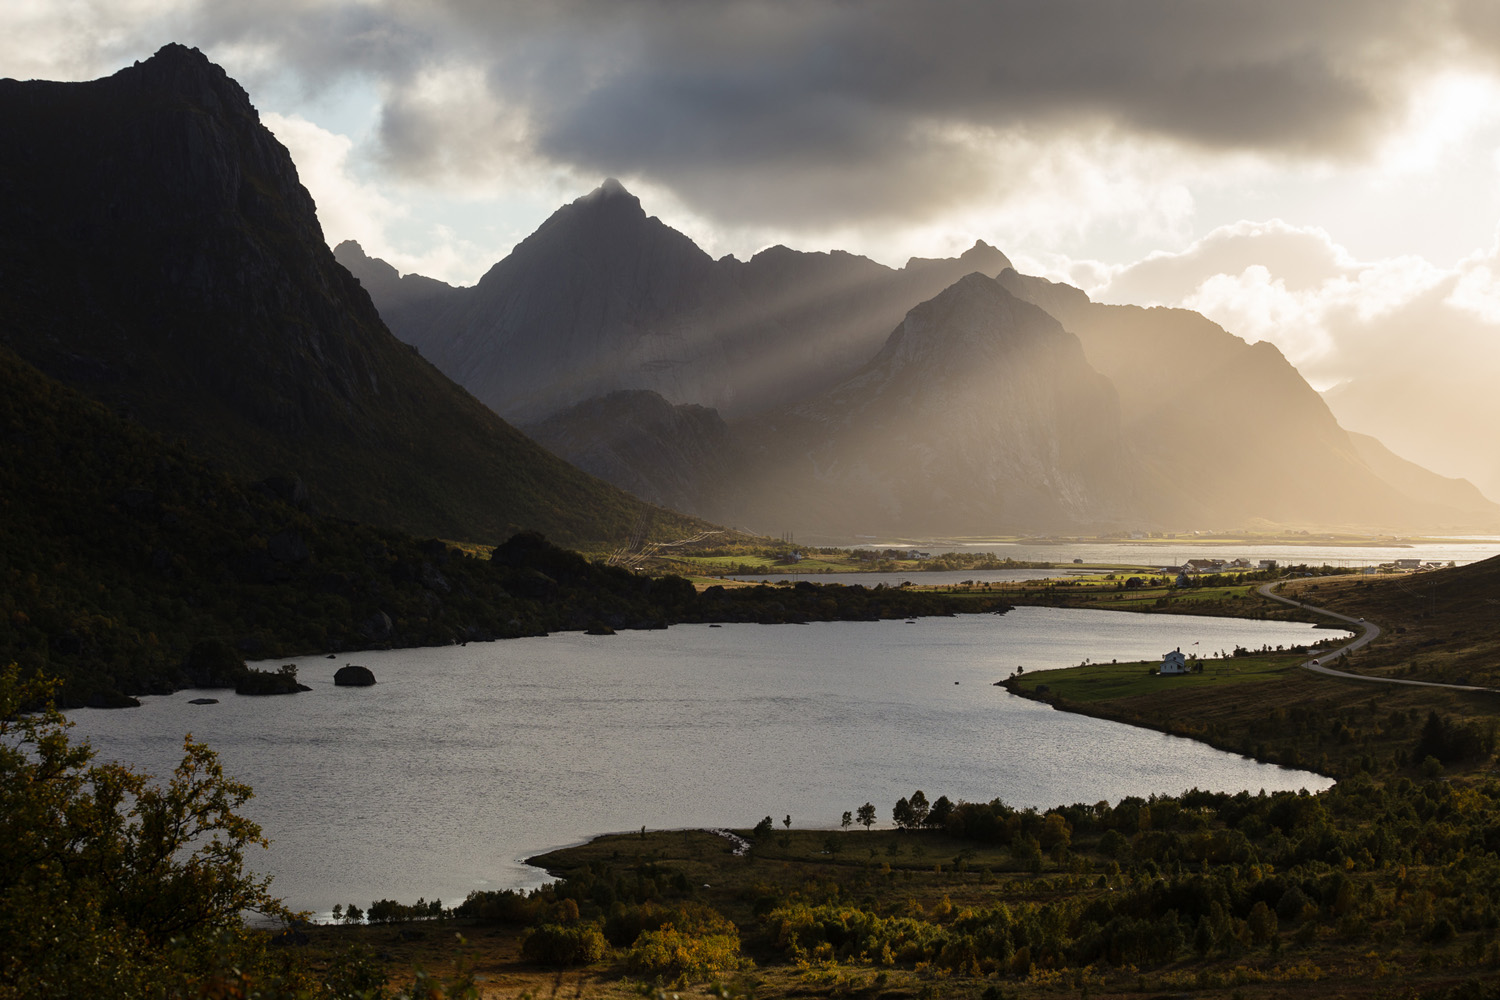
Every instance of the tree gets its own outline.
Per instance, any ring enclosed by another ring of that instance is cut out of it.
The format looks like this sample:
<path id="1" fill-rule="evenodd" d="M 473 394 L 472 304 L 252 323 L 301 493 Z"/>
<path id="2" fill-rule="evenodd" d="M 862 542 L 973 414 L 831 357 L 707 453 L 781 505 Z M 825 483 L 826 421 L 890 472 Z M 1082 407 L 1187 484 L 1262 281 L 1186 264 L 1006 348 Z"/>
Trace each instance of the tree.
<path id="1" fill-rule="evenodd" d="M 841 826 L 843 830 L 847 831 L 852 824 L 853 820 L 851 811 L 845 811 L 842 815 L 841 822 Z"/>
<path id="2" fill-rule="evenodd" d="M 925 825 L 930 809 L 929 803 L 923 791 L 917 790 L 910 799 L 910 807 L 912 812 L 913 826 L 918 827 Z"/>
<path id="3" fill-rule="evenodd" d="M 934 828 L 940 828 L 945 826 L 954 809 L 953 803 L 946 796 L 942 796 L 933 803 L 925 824 Z"/>
<path id="4" fill-rule="evenodd" d="M 901 797 L 893 808 L 892 818 L 896 826 L 900 829 L 906 829 L 913 825 L 913 813 L 911 805 L 907 798 Z"/>
<path id="5" fill-rule="evenodd" d="M 860 807 L 857 812 L 858 821 L 869 831 L 876 819 L 876 810 L 872 803 L 867 803 Z"/>
<path id="6" fill-rule="evenodd" d="M 0 899 L 0 994 L 36 997 L 106 996 L 129 997 L 161 991 L 163 970 L 175 968 L 188 980 L 209 961 L 223 961 L 229 948 L 242 966 L 255 950 L 241 923 L 242 910 L 290 917 L 282 903 L 267 893 L 269 879 L 244 871 L 245 849 L 266 844 L 259 827 L 236 812 L 251 795 L 250 787 L 226 778 L 213 750 L 187 736 L 182 761 L 164 786 L 122 765 L 94 763 L 92 747 L 68 740 L 69 724 L 50 702 L 57 684 L 38 678 L 22 680 L 14 663 L 0 672 L 0 844 Z M 170 960 L 196 955 L 196 963 Z"/>

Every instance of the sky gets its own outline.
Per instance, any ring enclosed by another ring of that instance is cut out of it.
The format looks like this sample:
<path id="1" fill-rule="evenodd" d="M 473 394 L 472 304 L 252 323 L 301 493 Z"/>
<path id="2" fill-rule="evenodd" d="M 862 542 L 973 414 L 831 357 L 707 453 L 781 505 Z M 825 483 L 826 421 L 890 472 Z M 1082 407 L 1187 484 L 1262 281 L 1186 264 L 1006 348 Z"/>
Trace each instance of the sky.
<path id="1" fill-rule="evenodd" d="M 0 77 L 82 80 L 107 75 L 173 41 L 198 47 L 245 86 L 267 125 L 291 151 L 331 244 L 350 238 L 401 269 L 468 285 L 561 205 L 616 176 L 655 214 L 714 254 L 746 257 L 777 242 L 803 250 L 847 249 L 898 267 L 910 256 L 953 256 L 980 238 L 999 247 L 1024 271 L 1079 285 L 1100 301 L 1192 307 L 1249 341 L 1272 340 L 1327 399 L 1341 422 L 1444 474 L 1466 476 L 1500 500 L 1500 402 L 1492 389 L 1500 366 L 1500 7 L 1490 0 L 737 0 L 116 0 L 7 0 L 0 8 Z"/>

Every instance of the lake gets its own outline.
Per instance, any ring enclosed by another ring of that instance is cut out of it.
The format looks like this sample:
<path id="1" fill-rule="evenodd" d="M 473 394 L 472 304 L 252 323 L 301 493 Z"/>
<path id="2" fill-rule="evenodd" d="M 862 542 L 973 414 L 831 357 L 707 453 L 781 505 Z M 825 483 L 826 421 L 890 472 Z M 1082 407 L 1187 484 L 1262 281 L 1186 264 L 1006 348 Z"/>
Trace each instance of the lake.
<path id="1" fill-rule="evenodd" d="M 835 828 L 842 812 L 872 801 L 886 824 L 895 800 L 913 792 L 1034 807 L 1200 789 L 1326 789 L 1328 778 L 1251 761 L 1180 738 L 1056 711 L 991 686 L 1021 664 L 1029 670 L 1103 660 L 1153 658 L 1176 646 L 1213 650 L 1301 643 L 1337 634 L 1303 624 L 1020 607 L 1008 614 L 903 621 L 796 625 L 695 625 L 601 637 L 573 633 L 481 644 L 297 659 L 300 678 L 314 690 L 293 696 L 251 698 L 218 691 L 219 705 L 189 705 L 203 691 L 145 698 L 141 709 L 75 711 L 76 735 L 91 740 L 103 759 L 119 759 L 162 776 L 179 760 L 183 733 L 190 732 L 219 750 L 227 773 L 252 785 L 258 793 L 245 809 L 275 842 L 269 852 L 254 851 L 252 867 L 275 875 L 273 890 L 295 907 L 325 913 L 336 903 L 440 898 L 454 904 L 473 889 L 535 886 L 546 876 L 520 859 L 598 834 L 647 827 L 753 826 L 762 816 L 790 816 L 796 828 Z M 332 673 L 346 661 L 368 665 L 380 682 L 370 689 L 334 688 Z"/>

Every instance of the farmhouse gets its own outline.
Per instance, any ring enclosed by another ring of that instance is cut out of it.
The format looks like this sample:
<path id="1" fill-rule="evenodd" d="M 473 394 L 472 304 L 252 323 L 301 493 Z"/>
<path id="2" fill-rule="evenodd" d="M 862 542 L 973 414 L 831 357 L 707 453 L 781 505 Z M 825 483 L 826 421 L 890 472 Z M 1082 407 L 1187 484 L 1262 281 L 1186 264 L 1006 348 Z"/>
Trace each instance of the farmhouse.
<path id="1" fill-rule="evenodd" d="M 1170 652 L 1166 653 L 1157 673 L 1161 675 L 1187 674 L 1189 672 L 1187 667 L 1186 658 L 1179 648 Z"/>

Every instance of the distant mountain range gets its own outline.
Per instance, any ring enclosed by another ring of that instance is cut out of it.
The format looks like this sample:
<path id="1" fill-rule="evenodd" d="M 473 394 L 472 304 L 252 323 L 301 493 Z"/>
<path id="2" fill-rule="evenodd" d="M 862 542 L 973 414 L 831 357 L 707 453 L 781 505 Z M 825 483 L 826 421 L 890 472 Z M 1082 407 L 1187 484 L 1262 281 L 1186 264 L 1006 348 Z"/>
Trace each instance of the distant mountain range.
<path id="1" fill-rule="evenodd" d="M 243 89 L 196 50 L 169 44 L 149 60 L 86 84 L 0 80 L 0 342 L 38 368 L 157 431 L 187 442 L 245 482 L 276 476 L 302 479 L 319 511 L 422 535 L 498 543 L 519 528 L 539 529 L 568 543 L 616 543 L 649 526 L 671 537 L 696 527 L 673 512 L 657 509 L 580 471 L 534 444 L 390 334 L 363 288 L 334 260 L 289 154 L 263 126 Z"/>
<path id="2" fill-rule="evenodd" d="M 1076 288 L 1018 274 L 1001 252 L 981 242 L 957 259 L 910 261 L 899 271 L 854 255 L 771 248 L 746 261 L 709 258 L 686 237 L 646 214 L 638 200 L 614 180 L 559 210 L 471 288 L 456 288 L 395 270 L 347 242 L 335 254 L 366 286 L 394 331 L 483 401 L 577 466 L 654 502 L 762 532 L 931 535 L 1145 529 L 1331 527 L 1408 532 L 1500 529 L 1500 509 L 1466 483 L 1436 476 L 1341 428 L 1321 399 L 1271 343 L 1248 344 L 1193 311 L 1095 304 Z"/>
<path id="3" fill-rule="evenodd" d="M 900 271 L 848 253 L 802 253 L 775 246 L 747 261 L 710 258 L 687 237 L 645 213 L 638 199 L 612 179 L 596 190 L 559 210 L 470 288 L 451 288 L 410 274 L 397 280 L 386 263 L 368 258 L 354 242 L 341 243 L 334 253 L 367 286 L 393 331 L 503 417 L 524 424 L 541 420 L 568 406 L 621 389 L 649 389 L 675 401 L 711 406 L 729 418 L 793 403 L 831 385 L 869 359 L 909 309 L 972 271 L 996 272 L 1010 264 L 1003 254 L 981 242 L 957 260 L 912 260 Z"/>

